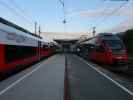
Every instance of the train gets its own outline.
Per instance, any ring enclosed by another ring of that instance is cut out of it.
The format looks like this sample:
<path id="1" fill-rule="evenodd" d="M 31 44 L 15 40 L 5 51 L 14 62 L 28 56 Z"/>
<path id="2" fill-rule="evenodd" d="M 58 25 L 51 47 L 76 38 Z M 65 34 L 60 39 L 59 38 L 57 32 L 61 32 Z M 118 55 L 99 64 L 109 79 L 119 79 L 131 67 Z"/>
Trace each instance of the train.
<path id="1" fill-rule="evenodd" d="M 37 35 L 32 33 L 21 27 L 17 25 L 2 18 L 0 18 L 0 77 L 4 75 L 8 75 L 9 74 L 15 70 L 17 69 L 21 69 L 22 66 L 26 66 L 34 62 L 36 62 L 43 58 L 45 58 L 53 54 L 54 53 L 53 44 L 51 47 L 50 43 L 46 42 L 45 42 L 43 38 Z"/>
<path id="2" fill-rule="evenodd" d="M 94 37 L 88 39 L 77 44 L 79 45 L 76 46 L 77 50 L 77 54 L 92 61 L 96 62 L 100 64 L 115 65 L 113 64 L 120 65 L 126 65 L 128 61 L 128 57 L 127 50 L 123 42 L 117 35 L 110 33 L 100 33 Z"/>

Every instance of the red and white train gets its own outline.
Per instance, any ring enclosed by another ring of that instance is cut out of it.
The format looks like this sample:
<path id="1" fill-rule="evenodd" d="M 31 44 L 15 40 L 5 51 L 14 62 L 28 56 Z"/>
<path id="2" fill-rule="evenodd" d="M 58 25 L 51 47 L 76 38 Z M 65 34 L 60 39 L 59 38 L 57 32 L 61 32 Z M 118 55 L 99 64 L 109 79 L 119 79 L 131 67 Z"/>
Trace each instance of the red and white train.
<path id="1" fill-rule="evenodd" d="M 41 59 L 45 57 L 47 57 L 51 55 L 54 51 L 51 46 L 50 46 L 39 36 L 29 32 L 26 30 L 6 20 L 2 18 L 0 18 L 0 73 L 1 75 L 10 73 L 12 71 L 16 69 L 20 69 L 20 66 L 23 66 L 28 65 Z"/>
<path id="2" fill-rule="evenodd" d="M 128 56 L 127 52 L 126 47 L 119 37 L 118 38 L 115 34 L 107 33 L 101 33 L 96 36 L 80 43 L 78 47 L 77 45 L 77 50 L 79 55 L 84 57 L 85 58 L 89 59 L 102 64 L 115 65 L 113 64 L 121 65 L 126 65 L 128 62 Z M 120 66 L 122 67 L 124 66 Z"/>

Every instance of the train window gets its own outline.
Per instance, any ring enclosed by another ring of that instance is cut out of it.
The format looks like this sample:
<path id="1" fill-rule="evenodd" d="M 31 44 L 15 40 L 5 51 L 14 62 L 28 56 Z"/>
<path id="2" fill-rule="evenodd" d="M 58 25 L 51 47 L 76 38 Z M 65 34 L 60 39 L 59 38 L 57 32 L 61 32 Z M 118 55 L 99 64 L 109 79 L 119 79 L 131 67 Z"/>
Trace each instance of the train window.
<path id="1" fill-rule="evenodd" d="M 96 41 L 96 38 L 95 38 L 91 40 L 90 43 L 95 45 Z"/>
<path id="2" fill-rule="evenodd" d="M 35 47 L 23 46 L 10 45 L 6 45 L 5 48 L 5 61 L 6 63 L 10 63 L 10 62 L 22 59 L 34 56 L 36 55 L 36 48 Z"/>
<path id="3" fill-rule="evenodd" d="M 102 39 L 109 40 L 118 40 L 119 38 L 115 35 L 105 35 L 101 37 Z"/>
<path id="4" fill-rule="evenodd" d="M 43 45 L 43 50 L 48 50 L 48 46 L 47 45 Z"/>
<path id="5" fill-rule="evenodd" d="M 117 40 L 104 40 L 105 43 L 112 49 L 120 49 L 124 48 L 124 45 L 121 41 Z"/>

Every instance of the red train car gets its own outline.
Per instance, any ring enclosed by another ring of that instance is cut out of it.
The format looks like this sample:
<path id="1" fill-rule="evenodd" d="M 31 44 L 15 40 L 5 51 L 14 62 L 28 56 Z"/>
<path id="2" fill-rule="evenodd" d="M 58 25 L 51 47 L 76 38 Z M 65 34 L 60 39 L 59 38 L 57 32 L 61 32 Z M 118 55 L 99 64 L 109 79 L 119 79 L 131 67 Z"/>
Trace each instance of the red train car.
<path id="1" fill-rule="evenodd" d="M 115 64 L 126 64 L 128 60 L 128 55 L 126 49 L 126 48 L 123 43 L 116 35 L 109 33 L 103 33 L 99 34 L 93 38 L 90 39 L 80 44 L 83 45 L 87 45 L 87 48 L 84 48 L 88 50 L 86 51 L 88 52 L 86 53 L 88 58 L 94 61 L 104 64 L 110 64 L 108 65 Z M 86 52 L 83 50 L 79 51 L 82 52 Z"/>
<path id="2" fill-rule="evenodd" d="M 2 18 L 0 18 L 0 74 L 2 75 L 10 72 L 16 69 L 20 69 L 20 66 L 22 66 L 30 64 L 39 60 L 44 57 L 45 57 L 49 56 L 48 51 L 49 53 L 48 49 L 44 49 L 48 47 L 47 43 L 45 42 L 44 41 L 41 37 L 31 33 L 28 31 L 6 20 Z"/>

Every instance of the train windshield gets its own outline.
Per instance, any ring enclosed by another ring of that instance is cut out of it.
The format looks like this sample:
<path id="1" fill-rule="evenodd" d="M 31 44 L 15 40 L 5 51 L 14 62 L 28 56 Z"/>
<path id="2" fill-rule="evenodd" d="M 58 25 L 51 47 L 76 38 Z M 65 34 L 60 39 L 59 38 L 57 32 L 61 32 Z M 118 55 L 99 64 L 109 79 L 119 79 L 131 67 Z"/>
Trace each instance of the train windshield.
<path id="1" fill-rule="evenodd" d="M 112 49 L 123 49 L 124 47 L 124 43 L 123 45 L 122 41 L 118 40 L 104 40 L 105 43 Z"/>

